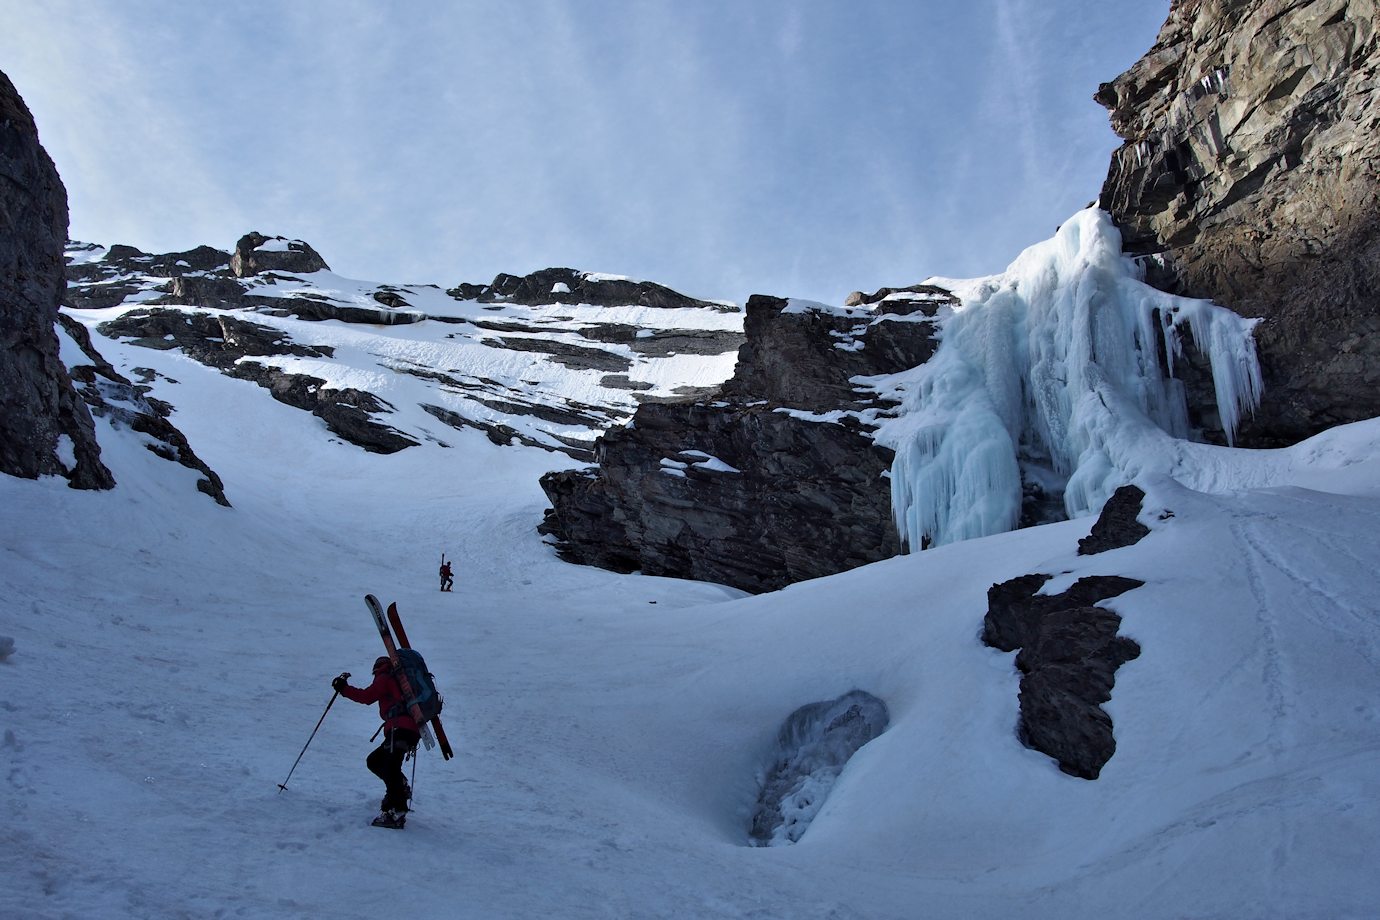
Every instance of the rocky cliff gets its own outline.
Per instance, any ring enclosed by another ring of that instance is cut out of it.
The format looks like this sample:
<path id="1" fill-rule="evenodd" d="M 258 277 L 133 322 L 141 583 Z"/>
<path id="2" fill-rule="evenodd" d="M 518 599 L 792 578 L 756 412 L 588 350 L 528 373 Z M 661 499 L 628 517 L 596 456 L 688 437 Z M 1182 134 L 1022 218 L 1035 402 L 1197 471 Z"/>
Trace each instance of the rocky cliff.
<path id="1" fill-rule="evenodd" d="M 1372 0 L 1176 0 L 1154 47 L 1128 71 L 1100 88 L 1095 98 L 1110 110 L 1112 126 L 1125 141 L 1114 157 L 1100 200 L 1122 229 L 1127 250 L 1149 255 L 1150 281 L 1171 292 L 1214 300 L 1246 316 L 1263 318 L 1255 334 L 1265 383 L 1264 403 L 1239 434 L 1238 444 L 1269 447 L 1294 442 L 1331 426 L 1380 415 L 1380 95 L 1377 91 L 1377 4 Z M 1197 398 L 1196 407 L 1211 406 L 1211 399 Z"/>
<path id="2" fill-rule="evenodd" d="M 744 329 L 746 337 L 734 375 L 715 398 L 686 403 L 642 405 L 627 428 L 611 430 L 597 445 L 598 468 L 550 473 L 541 482 L 553 504 L 540 528 L 569 560 L 615 569 L 715 581 L 751 591 L 773 590 L 794 582 L 835 573 L 897 554 L 902 549 L 892 517 L 888 472 L 893 456 L 871 440 L 871 425 L 892 407 L 852 381 L 856 377 L 891 373 L 925 362 L 936 348 L 934 316 L 954 298 L 941 288 L 918 287 L 901 292 L 880 292 L 872 301 L 859 295 L 853 307 L 833 307 L 756 295 L 748 301 Z"/>
<path id="3" fill-rule="evenodd" d="M 1255 329 L 1266 403 L 1235 432 L 1238 446 L 1289 444 L 1334 425 L 1380 414 L 1380 111 L 1376 106 L 1376 3 L 1370 0 L 1176 0 L 1156 45 L 1139 63 L 1096 93 L 1125 143 L 1114 157 L 1101 201 L 1119 224 L 1127 250 L 1142 256 L 1148 281 L 1173 293 L 1215 301 L 1260 322 Z M 852 295 L 845 309 L 798 309 L 769 297 L 750 300 L 738 370 L 716 401 L 671 409 L 642 409 L 630 430 L 611 433 L 600 446 L 600 469 L 547 476 L 544 485 L 554 505 L 542 526 L 569 559 L 719 581 L 758 591 L 849 567 L 899 550 L 886 493 L 890 456 L 871 441 L 869 427 L 892 410 L 859 404 L 856 381 L 925 362 L 934 349 L 933 334 L 846 310 L 894 311 L 899 298 L 928 296 L 920 287 Z M 1203 341 L 1172 362 L 1186 394 L 1187 429 L 1220 443 L 1235 420 L 1219 413 L 1220 384 L 1207 356 L 1222 343 Z M 1058 496 L 1023 472 L 1023 524 L 1047 520 Z M 714 457 L 735 469 L 731 479 L 685 458 Z M 819 428 L 844 419 L 852 426 L 846 433 Z M 760 418 L 784 414 L 766 431 Z M 748 429 L 761 446 L 744 444 Z"/>
<path id="4" fill-rule="evenodd" d="M 66 191 L 52 162 L 40 144 L 34 120 L 9 78 L 0 72 L 0 318 L 0 471 L 25 478 L 61 474 L 76 488 L 110 488 L 115 481 L 102 462 L 91 416 L 76 392 L 59 356 L 59 340 L 54 328 L 64 287 L 63 256 L 68 220 Z"/>

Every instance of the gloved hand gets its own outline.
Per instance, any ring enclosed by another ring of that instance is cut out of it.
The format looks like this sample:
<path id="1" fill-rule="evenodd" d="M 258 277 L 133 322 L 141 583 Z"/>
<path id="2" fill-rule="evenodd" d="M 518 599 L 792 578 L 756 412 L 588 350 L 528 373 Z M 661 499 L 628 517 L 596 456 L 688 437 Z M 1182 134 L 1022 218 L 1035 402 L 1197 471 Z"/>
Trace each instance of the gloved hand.
<path id="1" fill-rule="evenodd" d="M 337 693 L 341 692 L 348 686 L 347 675 L 343 674 L 332 680 L 331 685 Z"/>

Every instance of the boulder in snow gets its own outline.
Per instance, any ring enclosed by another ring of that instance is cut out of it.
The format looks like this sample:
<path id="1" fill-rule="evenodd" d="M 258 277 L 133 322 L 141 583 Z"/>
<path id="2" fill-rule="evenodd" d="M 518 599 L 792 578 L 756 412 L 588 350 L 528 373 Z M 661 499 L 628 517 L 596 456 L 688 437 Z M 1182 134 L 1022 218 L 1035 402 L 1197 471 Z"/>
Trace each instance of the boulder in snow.
<path id="1" fill-rule="evenodd" d="M 989 609 L 984 622 L 984 643 L 1004 651 L 1020 650 L 1014 663 L 1021 673 L 1018 735 L 1022 743 L 1054 758 L 1063 772 L 1085 779 L 1096 779 L 1116 749 L 1111 718 L 1100 706 L 1110 699 L 1117 668 L 1140 655 L 1139 644 L 1118 634 L 1121 617 L 1095 604 L 1143 585 L 1139 580 L 1115 576 L 1085 576 L 1060 595 L 1042 595 L 1038 593 L 1051 576 L 1033 573 L 992 586 L 988 593 Z"/>
<path id="2" fill-rule="evenodd" d="M 269 271 L 280 271 L 306 274 L 330 269 L 323 258 L 307 243 L 297 240 L 290 240 L 280 237 L 269 237 L 257 232 L 250 232 L 238 241 L 230 263 L 236 277 L 247 277 Z"/>
<path id="3" fill-rule="evenodd" d="M 1078 542 L 1078 555 L 1089 555 L 1133 545 L 1149 533 L 1150 529 L 1138 520 L 1145 494 L 1142 490 L 1132 484 L 1118 488 L 1105 504 L 1089 535 Z"/>

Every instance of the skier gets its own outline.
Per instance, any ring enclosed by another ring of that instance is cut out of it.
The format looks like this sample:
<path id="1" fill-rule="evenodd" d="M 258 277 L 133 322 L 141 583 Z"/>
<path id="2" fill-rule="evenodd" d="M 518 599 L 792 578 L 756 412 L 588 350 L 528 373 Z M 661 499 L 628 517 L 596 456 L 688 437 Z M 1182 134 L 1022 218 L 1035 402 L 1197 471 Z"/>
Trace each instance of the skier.
<path id="1" fill-rule="evenodd" d="M 451 564 L 443 558 L 439 572 L 441 580 L 441 585 L 440 590 L 444 592 L 451 591 L 453 583 Z"/>
<path id="2" fill-rule="evenodd" d="M 373 682 L 366 689 L 350 686 L 344 674 L 332 680 L 332 687 L 344 697 L 360 704 L 377 703 L 384 722 L 382 744 L 366 757 L 367 768 L 385 783 L 386 793 L 380 805 L 382 814 L 372 822 L 378 826 L 402 828 L 412 793 L 401 768 L 407 754 L 414 753 L 420 738 L 417 723 L 402 705 L 405 696 L 392 672 L 392 663 L 390 657 L 382 656 L 375 660 L 373 668 Z"/>

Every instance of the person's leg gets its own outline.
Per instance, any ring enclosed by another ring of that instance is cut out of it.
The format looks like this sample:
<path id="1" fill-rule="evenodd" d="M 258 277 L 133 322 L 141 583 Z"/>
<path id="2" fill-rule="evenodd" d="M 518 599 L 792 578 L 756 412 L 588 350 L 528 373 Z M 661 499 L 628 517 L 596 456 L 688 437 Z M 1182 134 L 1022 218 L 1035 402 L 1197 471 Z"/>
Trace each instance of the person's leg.
<path id="1" fill-rule="evenodd" d="M 415 748 L 419 736 L 414 733 L 400 730 L 385 730 L 384 742 L 369 755 L 366 761 L 368 768 L 385 783 L 386 793 L 381 804 L 382 810 L 407 811 L 410 791 L 401 767 L 406 754 Z"/>
<path id="2" fill-rule="evenodd" d="M 381 779 L 385 784 L 386 792 L 381 805 L 382 810 L 406 810 L 407 786 L 401 767 L 406 751 L 392 742 L 391 732 L 386 731 L 383 743 L 369 755 L 366 761 L 369 770 Z"/>

